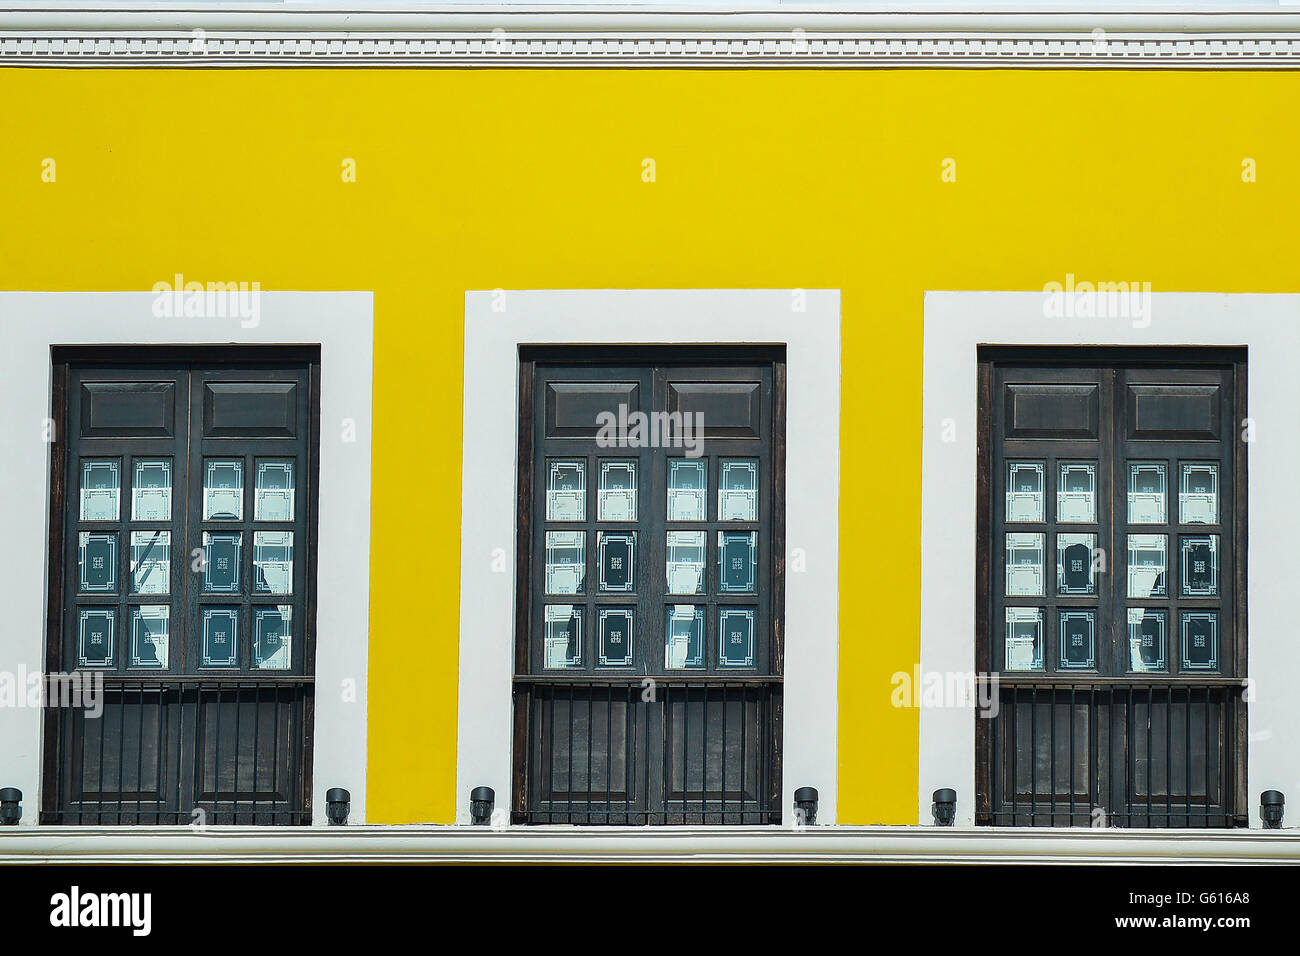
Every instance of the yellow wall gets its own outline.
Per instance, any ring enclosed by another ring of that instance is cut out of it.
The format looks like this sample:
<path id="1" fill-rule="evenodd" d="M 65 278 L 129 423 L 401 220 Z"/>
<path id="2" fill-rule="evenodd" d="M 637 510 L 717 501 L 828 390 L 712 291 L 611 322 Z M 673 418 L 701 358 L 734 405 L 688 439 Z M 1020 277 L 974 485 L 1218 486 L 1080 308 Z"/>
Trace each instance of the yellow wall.
<path id="1" fill-rule="evenodd" d="M 178 272 L 198 281 L 258 281 L 264 289 L 375 290 L 376 340 L 368 814 L 373 822 L 453 821 L 456 699 L 463 290 L 479 288 L 660 287 L 833 287 L 843 289 L 842 567 L 837 571 L 808 554 L 808 573 L 841 576 L 840 822 L 916 823 L 917 713 L 890 707 L 890 676 L 918 658 L 921 320 L 923 289 L 1035 289 L 1063 279 L 1150 281 L 1154 290 L 1300 291 L 1295 227 L 1300 199 L 1300 74 L 1232 72 L 792 71 L 26 70 L 0 69 L 0 290 L 144 290 Z M 1244 157 L 1257 160 L 1258 183 L 1242 183 Z M 359 181 L 345 185 L 340 163 L 354 157 Z M 657 183 L 642 182 L 642 159 L 657 161 Z M 957 182 L 941 182 L 943 159 L 956 159 Z M 56 160 L 56 183 L 41 182 L 43 159 Z M 413 582 L 439 582 L 410 602 Z"/>

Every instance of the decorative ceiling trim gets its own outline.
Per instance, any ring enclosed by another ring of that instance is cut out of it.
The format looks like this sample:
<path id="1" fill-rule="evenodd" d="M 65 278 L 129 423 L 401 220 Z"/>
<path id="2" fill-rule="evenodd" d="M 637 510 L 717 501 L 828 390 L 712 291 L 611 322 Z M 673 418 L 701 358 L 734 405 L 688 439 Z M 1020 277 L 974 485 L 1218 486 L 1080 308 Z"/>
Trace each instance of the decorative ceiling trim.
<path id="1" fill-rule="evenodd" d="M 847 13 L 789 7 L 750 12 L 636 7 L 569 9 L 506 6 L 344 10 L 280 5 L 183 7 L 157 4 L 135 8 L 0 7 L 0 66 L 246 67 L 303 66 L 556 67 L 864 67 L 1239 68 L 1292 69 L 1300 66 L 1300 13 L 1208 12 L 1203 6 L 1175 12 L 1017 13 Z"/>

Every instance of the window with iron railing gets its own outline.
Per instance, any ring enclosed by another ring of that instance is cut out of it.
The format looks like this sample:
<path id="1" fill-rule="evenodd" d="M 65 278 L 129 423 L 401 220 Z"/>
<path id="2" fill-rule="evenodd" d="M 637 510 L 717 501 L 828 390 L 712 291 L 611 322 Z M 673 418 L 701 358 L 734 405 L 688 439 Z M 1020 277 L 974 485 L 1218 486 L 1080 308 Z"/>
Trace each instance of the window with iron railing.
<path id="1" fill-rule="evenodd" d="M 1245 824 L 1245 447 L 1236 424 L 1245 420 L 1245 355 L 1237 349 L 987 349 L 980 353 L 980 461 L 977 665 L 999 685 L 985 719 L 978 721 L 979 823 L 1014 825 L 1219 827 Z"/>
<path id="2" fill-rule="evenodd" d="M 105 349 L 55 350 L 54 419 L 58 426 L 53 452 L 48 669 L 102 682 L 102 708 L 47 706 L 43 822 L 83 824 L 309 824 L 314 647 L 314 585 L 318 352 L 278 349 Z"/>
<path id="3" fill-rule="evenodd" d="M 519 542 L 519 586 L 516 629 L 514 818 L 517 822 L 600 824 L 770 823 L 780 820 L 781 620 L 783 609 L 783 351 L 776 349 L 575 349 L 524 349 L 521 354 Z"/>

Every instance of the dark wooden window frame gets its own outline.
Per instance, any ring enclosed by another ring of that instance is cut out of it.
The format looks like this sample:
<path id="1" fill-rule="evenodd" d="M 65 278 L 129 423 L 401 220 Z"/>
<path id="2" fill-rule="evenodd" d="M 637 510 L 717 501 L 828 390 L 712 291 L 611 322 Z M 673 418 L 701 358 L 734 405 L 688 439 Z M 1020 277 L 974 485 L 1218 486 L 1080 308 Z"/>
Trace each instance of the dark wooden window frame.
<path id="1" fill-rule="evenodd" d="M 1232 369 L 1231 420 L 1223 423 L 1225 441 L 1236 442 L 1232 463 L 1232 532 L 1222 548 L 1233 551 L 1232 581 L 1225 583 L 1224 591 L 1231 601 L 1232 640 L 1217 675 L 1181 675 L 1173 665 L 1176 622 L 1170 620 L 1167 635 L 1171 670 L 1167 675 L 1129 674 L 1105 677 L 1045 672 L 1000 673 L 1001 687 L 1068 694 L 1072 714 L 1076 699 L 1106 700 L 1106 706 L 1121 706 L 1126 692 L 1129 704 L 1145 701 L 1150 720 L 1152 685 L 1165 690 L 1171 708 L 1186 696 L 1186 709 L 1189 714 L 1204 689 L 1207 718 L 1210 707 L 1222 705 L 1230 750 L 1226 794 L 1233 803 L 1219 816 L 1224 822 L 1211 825 L 1209 814 L 1183 813 L 1185 827 L 1220 825 L 1243 826 L 1247 824 L 1247 707 L 1237 703 L 1247 675 L 1248 612 L 1247 599 L 1247 449 L 1240 433 L 1247 418 L 1247 353 L 1245 347 L 1058 347 L 983 345 L 977 349 L 976 595 L 974 664 L 977 675 L 990 672 L 996 659 L 992 644 L 1002 636 L 1002 621 L 995 620 L 994 563 L 1004 560 L 1001 541 L 993 541 L 995 496 L 1002 483 L 994 472 L 994 367 L 1002 363 L 1066 369 L 1097 366 L 1154 368 L 1159 367 Z M 995 823 L 992 789 L 996 758 L 992 720 L 976 717 L 976 824 Z M 1168 476 L 1168 508 L 1177 507 L 1176 475 Z M 1142 815 L 1129 810 L 1129 825 L 1141 825 Z M 1112 559 L 1106 575 L 1114 575 L 1119 564 Z M 1113 501 L 1118 502 L 1124 492 L 1113 488 Z M 1147 805 L 1147 826 L 1152 824 L 1151 805 Z M 1054 581 L 1054 567 L 1043 570 Z M 1049 653 L 1045 627 L 1044 658 Z M 1196 824 L 1197 816 L 1204 816 L 1205 824 Z M 1111 438 L 1114 449 L 1124 444 Z"/>
<path id="2" fill-rule="evenodd" d="M 258 677 L 241 668 L 227 677 L 209 672 L 188 677 L 174 692 L 182 714 L 199 693 L 229 683 L 238 702 L 245 687 L 263 686 L 256 699 L 275 701 L 285 680 L 301 685 L 307 691 L 300 705 L 301 753 L 295 785 L 297 805 L 287 812 L 261 813 L 240 821 L 310 824 L 312 815 L 315 656 L 317 629 L 316 590 L 318 559 L 321 375 L 320 346 L 168 345 L 110 345 L 89 346 L 63 345 L 51 347 L 51 418 L 54 424 L 50 463 L 49 529 L 47 543 L 46 674 L 57 673 L 64 665 L 65 579 L 76 570 L 65 566 L 68 498 L 76 492 L 68 487 L 69 368 L 76 366 L 147 368 L 192 364 L 238 372 L 303 364 L 308 370 L 306 470 L 296 481 L 298 498 L 305 510 L 306 543 L 302 551 L 305 570 L 295 573 L 295 588 L 301 581 L 303 614 L 301 664 L 287 672 L 289 677 Z M 41 824 L 68 823 L 60 789 L 64 742 L 59 708 L 44 708 Z M 153 690 L 149 676 L 132 677 L 123 682 L 123 700 L 132 692 L 138 693 L 142 703 Z M 135 822 L 192 824 L 191 813 L 185 809 L 156 815 L 175 818 L 144 821 L 137 810 Z M 103 821 L 104 814 L 88 813 L 96 819 L 76 822 L 123 822 L 132 801 L 118 802 L 115 820 Z M 192 513 L 194 501 L 179 502 L 173 497 L 173 520 L 179 507 Z M 122 475 L 122 508 L 129 507 L 126 474 Z M 251 563 L 252 538 L 245 545 Z M 172 562 L 177 563 L 177 550 L 173 541 Z M 253 479 L 245 475 L 246 490 Z"/>
<path id="3" fill-rule="evenodd" d="M 514 726 L 511 813 L 516 823 L 537 822 L 529 811 L 529 701 L 534 687 L 547 682 L 553 687 L 603 686 L 630 679 L 640 681 L 644 674 L 579 673 L 575 679 L 535 669 L 529 637 L 535 598 L 534 577 L 545 573 L 537 560 L 541 536 L 534 518 L 535 496 L 545 494 L 545 482 L 536 475 L 535 416 L 546 412 L 535 405 L 538 364 L 573 366 L 723 366 L 771 364 L 771 428 L 770 477 L 760 495 L 761 508 L 770 511 L 771 540 L 767 574 L 760 573 L 757 595 L 766 596 L 771 625 L 765 679 L 775 691 L 767 711 L 764 741 L 769 789 L 762 820 L 715 813 L 705 804 L 698 813 L 662 814 L 660 819 L 629 815 L 621 820 L 571 818 L 562 822 L 686 823 L 695 822 L 779 822 L 781 811 L 781 748 L 783 711 L 780 692 L 784 638 L 786 382 L 785 347 L 772 345 L 718 346 L 684 345 L 523 345 L 519 347 L 518 439 Z M 751 690 L 748 674 L 676 672 L 668 676 L 656 667 L 649 672 L 672 692 L 675 687 L 689 703 L 693 687 L 706 694 L 719 686 L 743 695 Z M 595 582 L 590 579 L 594 541 L 588 543 L 588 595 L 595 595 Z M 610 458 L 636 456 L 611 451 Z M 715 600 L 705 596 L 685 603 Z M 683 531 L 703 525 L 686 523 Z M 717 488 L 710 484 L 709 495 L 716 495 Z M 589 494 L 594 476 L 588 476 Z"/>

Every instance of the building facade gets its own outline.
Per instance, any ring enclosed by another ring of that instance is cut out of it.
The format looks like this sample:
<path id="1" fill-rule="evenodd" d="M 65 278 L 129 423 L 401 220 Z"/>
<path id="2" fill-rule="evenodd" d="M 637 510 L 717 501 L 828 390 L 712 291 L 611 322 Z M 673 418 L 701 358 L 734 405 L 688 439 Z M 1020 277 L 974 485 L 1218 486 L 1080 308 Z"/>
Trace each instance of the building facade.
<path id="1" fill-rule="evenodd" d="M 1300 275 L 1289 247 L 1299 201 L 1300 17 L 1257 9 L 1054 14 L 462 10 L 175 7 L 69 12 L 33 7 L 0 11 L 0 309 L 4 330 L 0 489 L 9 508 L 0 662 L 11 690 L 0 711 L 0 785 L 22 790 L 19 830 L 32 841 L 63 828 L 180 840 L 209 826 L 247 826 L 248 854 L 329 822 L 329 790 L 348 790 L 348 828 L 417 824 L 430 841 L 475 834 L 475 788 L 493 789 L 482 853 L 564 852 L 556 827 L 619 827 L 620 854 L 680 835 L 749 853 L 1294 856 L 1287 834 L 1260 834 L 1262 793 L 1300 794 L 1289 569 L 1300 442 Z M 934 792 L 955 790 L 954 833 L 936 850 Z M 420 853 L 411 830 L 391 830 L 390 854 Z"/>

